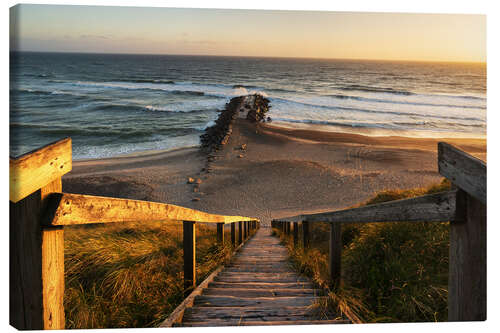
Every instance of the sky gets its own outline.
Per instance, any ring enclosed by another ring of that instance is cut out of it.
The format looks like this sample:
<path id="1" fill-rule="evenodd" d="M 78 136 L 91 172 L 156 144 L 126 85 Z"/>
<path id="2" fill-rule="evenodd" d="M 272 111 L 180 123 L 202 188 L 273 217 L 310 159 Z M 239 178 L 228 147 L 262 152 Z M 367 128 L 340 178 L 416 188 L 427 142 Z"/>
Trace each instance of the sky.
<path id="1" fill-rule="evenodd" d="M 431 61 L 486 62 L 486 16 L 473 14 L 421 14 L 344 12 L 199 9 L 42 5 L 18 5 L 10 9 L 10 50 L 62 52 L 173 54 L 281 57 L 400 60 Z"/>

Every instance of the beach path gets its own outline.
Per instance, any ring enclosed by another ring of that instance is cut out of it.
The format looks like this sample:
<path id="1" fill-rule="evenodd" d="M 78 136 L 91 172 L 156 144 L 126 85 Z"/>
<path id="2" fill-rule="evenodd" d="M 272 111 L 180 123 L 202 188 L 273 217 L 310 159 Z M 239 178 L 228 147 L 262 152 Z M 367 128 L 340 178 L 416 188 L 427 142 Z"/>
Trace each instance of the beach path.
<path id="1" fill-rule="evenodd" d="M 315 315 L 314 304 L 321 299 L 323 291 L 315 288 L 308 278 L 298 275 L 289 263 L 287 249 L 281 244 L 279 239 L 271 235 L 271 227 L 262 227 L 257 232 L 213 279 L 194 300 L 193 305 L 185 309 L 181 326 L 213 326 L 268 325 L 328 324 L 344 322 L 333 318 L 328 318 L 323 312 L 322 317 Z"/>

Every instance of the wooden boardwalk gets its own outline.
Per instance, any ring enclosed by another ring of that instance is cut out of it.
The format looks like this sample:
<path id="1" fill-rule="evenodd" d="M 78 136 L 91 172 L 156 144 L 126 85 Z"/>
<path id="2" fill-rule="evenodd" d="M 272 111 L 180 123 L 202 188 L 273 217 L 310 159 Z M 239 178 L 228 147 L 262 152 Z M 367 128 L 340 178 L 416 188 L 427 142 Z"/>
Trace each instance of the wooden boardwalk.
<path id="1" fill-rule="evenodd" d="M 328 320 L 328 318 L 319 318 L 314 313 L 312 305 L 319 299 L 322 291 L 314 288 L 310 280 L 300 276 L 289 266 L 287 249 L 281 245 L 279 239 L 270 235 L 270 228 L 262 227 L 232 259 L 194 299 L 192 306 L 185 309 L 181 323 L 175 326 L 217 326 L 307 324 L 326 324 L 339 323 L 344 321 Z"/>

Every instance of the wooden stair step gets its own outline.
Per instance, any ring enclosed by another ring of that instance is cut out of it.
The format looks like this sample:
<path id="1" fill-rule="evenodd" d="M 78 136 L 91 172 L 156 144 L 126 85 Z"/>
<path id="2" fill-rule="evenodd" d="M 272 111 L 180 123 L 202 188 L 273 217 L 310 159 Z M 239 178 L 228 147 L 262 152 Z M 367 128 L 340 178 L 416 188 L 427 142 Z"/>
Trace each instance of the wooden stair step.
<path id="1" fill-rule="evenodd" d="M 225 272 L 234 273 L 256 273 L 260 272 L 261 273 L 277 273 L 279 274 L 288 272 L 291 270 L 288 268 L 279 268 L 281 267 L 275 268 L 269 268 L 249 267 L 230 267 L 224 270 Z"/>
<path id="2" fill-rule="evenodd" d="M 199 322 L 214 319 L 229 321 L 232 320 L 260 320 L 271 321 L 280 320 L 278 321 L 307 320 L 316 319 L 312 313 L 310 308 L 306 306 L 266 306 L 254 307 L 249 306 L 245 307 L 194 307 L 186 308 L 184 314 L 184 322 Z"/>
<path id="3" fill-rule="evenodd" d="M 257 288 L 253 289 L 247 288 L 246 289 L 242 288 L 207 288 L 203 290 L 202 295 L 221 296 L 237 296 L 249 298 L 252 297 L 272 297 L 295 296 L 316 296 L 322 294 L 322 290 L 316 289 L 263 289 Z"/>
<path id="4" fill-rule="evenodd" d="M 295 277 L 299 278 L 300 277 L 297 273 L 289 271 L 284 272 L 280 273 L 268 272 L 228 272 L 225 270 L 219 274 L 220 276 L 229 277 L 243 277 L 241 278 L 254 277 L 264 278 L 275 277 Z"/>
<path id="5" fill-rule="evenodd" d="M 196 297 L 194 301 L 194 307 L 246 307 L 269 306 L 283 307 L 284 306 L 308 306 L 319 300 L 319 298 L 314 296 L 282 297 L 255 297 L 251 298 L 232 296 L 208 296 L 202 295 Z"/>
<path id="6" fill-rule="evenodd" d="M 208 284 L 208 288 L 225 288 L 248 289 L 255 289 L 259 288 L 266 289 L 297 289 L 301 288 L 308 289 L 313 289 L 313 284 L 309 282 L 301 282 L 297 283 L 293 282 L 277 282 L 271 283 L 267 282 L 254 282 L 250 283 L 240 282 L 212 282 Z"/>
<path id="7" fill-rule="evenodd" d="M 253 255 L 249 255 L 247 256 L 242 256 L 234 258 L 234 262 L 243 262 L 247 261 L 254 262 L 262 262 L 264 259 L 258 257 Z M 288 261 L 287 257 L 281 256 L 269 256 L 265 258 L 266 263 L 267 262 L 276 262 L 274 261 L 281 262 L 288 262 Z"/>
<path id="8" fill-rule="evenodd" d="M 219 282 L 228 282 L 232 283 L 243 282 L 253 282 L 274 283 L 289 283 L 308 282 L 307 280 L 299 277 L 250 277 L 252 276 L 246 277 L 236 277 L 218 276 L 214 278 L 214 281 Z"/>
<path id="9" fill-rule="evenodd" d="M 286 268 L 290 270 L 292 270 L 292 266 L 290 264 L 286 263 L 283 262 L 274 264 L 268 263 L 244 263 L 232 262 L 225 267 L 228 268 Z"/>
<path id="10" fill-rule="evenodd" d="M 309 320 L 305 317 L 304 320 L 284 320 L 280 321 L 272 320 L 271 321 L 265 320 L 261 320 L 257 321 L 241 319 L 241 320 L 228 321 L 222 320 L 209 320 L 201 322 L 191 322 L 182 324 L 181 326 L 188 327 L 204 327 L 227 326 L 268 326 L 291 325 L 321 325 L 344 324 L 348 324 L 351 322 L 347 320 Z"/>

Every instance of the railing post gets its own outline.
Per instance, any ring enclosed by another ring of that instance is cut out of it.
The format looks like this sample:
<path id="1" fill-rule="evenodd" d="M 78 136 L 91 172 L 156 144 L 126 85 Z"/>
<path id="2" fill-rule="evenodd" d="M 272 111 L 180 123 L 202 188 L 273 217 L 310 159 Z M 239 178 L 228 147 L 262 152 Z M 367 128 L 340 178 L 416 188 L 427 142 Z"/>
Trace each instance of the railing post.
<path id="1" fill-rule="evenodd" d="M 309 222 L 305 221 L 302 222 L 303 241 L 303 248 L 306 249 L 309 245 Z"/>
<path id="2" fill-rule="evenodd" d="M 60 178 L 16 203 L 10 202 L 10 315 L 10 322 L 12 326 L 22 330 L 53 329 L 64 329 L 65 324 L 63 300 L 64 292 L 64 232 L 62 227 L 52 227 L 42 226 L 40 219 L 44 210 L 44 200 L 50 192 L 61 192 L 61 180 Z"/>
<path id="3" fill-rule="evenodd" d="M 288 237 L 290 235 L 291 227 L 291 222 L 286 222 L 286 233 Z"/>
<path id="4" fill-rule="evenodd" d="M 339 285 L 341 273 L 341 252 L 342 248 L 341 229 L 341 223 L 330 223 L 330 229 L 329 252 L 329 269 L 330 277 L 334 285 Z"/>
<path id="5" fill-rule="evenodd" d="M 243 240 L 243 229 L 242 231 L 243 226 L 243 222 L 241 221 L 239 221 L 238 224 L 238 243 L 241 244 L 242 244 Z"/>
<path id="6" fill-rule="evenodd" d="M 184 293 L 186 297 L 189 293 L 196 287 L 196 239 L 195 222 L 189 221 L 183 221 L 183 241 L 184 263 Z"/>
<path id="7" fill-rule="evenodd" d="M 486 205 L 460 189 L 457 191 L 456 214 L 457 220 L 450 222 L 449 280 L 448 295 L 448 321 L 486 321 Z"/>
<path id="8" fill-rule="evenodd" d="M 298 242 L 298 222 L 293 222 L 293 241 L 294 247 L 296 247 Z"/>
<path id="9" fill-rule="evenodd" d="M 243 228 L 244 233 L 243 236 L 244 240 L 246 240 L 248 236 L 248 222 L 246 221 L 242 222 L 244 223 L 244 230 Z"/>
<path id="10" fill-rule="evenodd" d="M 235 223 L 231 223 L 231 243 L 234 249 L 236 246 L 236 238 Z"/>
<path id="11" fill-rule="evenodd" d="M 9 320 L 11 325 L 20 330 L 65 329 L 65 317 L 63 301 L 64 293 L 64 234 L 63 227 L 59 227 L 42 225 L 42 218 L 46 209 L 48 195 L 53 192 L 62 192 L 61 176 L 72 169 L 71 140 L 67 138 L 46 146 L 29 154 L 10 160 L 9 233 Z"/>
<path id="12" fill-rule="evenodd" d="M 224 223 L 217 223 L 217 242 L 219 246 L 223 246 L 224 244 Z"/>

